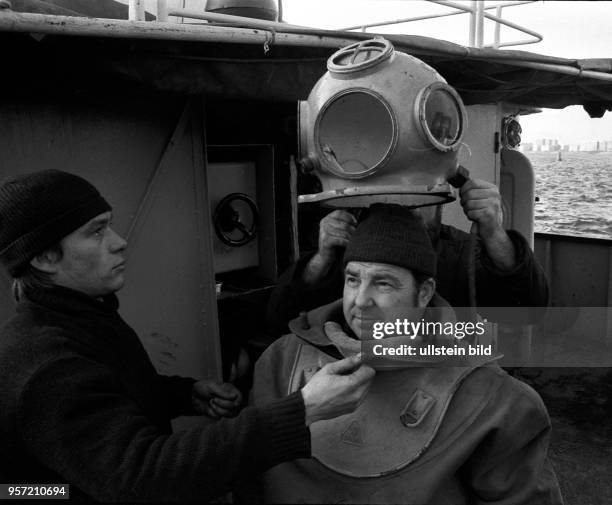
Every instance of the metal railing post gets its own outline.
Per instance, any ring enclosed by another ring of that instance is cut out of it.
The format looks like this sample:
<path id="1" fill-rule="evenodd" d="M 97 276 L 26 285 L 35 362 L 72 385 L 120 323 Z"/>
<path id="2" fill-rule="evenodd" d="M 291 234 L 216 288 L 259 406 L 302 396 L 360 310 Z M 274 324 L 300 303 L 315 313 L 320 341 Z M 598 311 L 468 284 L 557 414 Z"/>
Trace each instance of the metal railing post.
<path id="1" fill-rule="evenodd" d="M 163 22 L 167 22 L 168 20 L 168 9 L 167 0 L 157 0 L 157 21 Z"/>
<path id="2" fill-rule="evenodd" d="M 129 3 L 128 19 L 131 21 L 143 21 L 145 18 L 145 11 L 144 0 L 130 0 Z"/>
<path id="3" fill-rule="evenodd" d="M 496 21 L 495 24 L 494 39 L 494 43 L 493 48 L 498 49 L 500 45 L 500 35 L 501 23 L 500 23 Z M 498 5 L 496 9 L 496 16 L 501 19 L 502 13 L 502 6 Z"/>
<path id="4" fill-rule="evenodd" d="M 477 1 L 476 4 L 476 47 L 482 48 L 484 44 L 484 8 L 485 6 L 483 1 Z"/>
<path id="5" fill-rule="evenodd" d="M 476 6 L 477 2 L 476 0 L 472 0 L 471 5 L 471 9 L 469 19 L 470 17 L 469 34 L 469 46 L 474 47 L 475 45 L 476 20 Z"/>

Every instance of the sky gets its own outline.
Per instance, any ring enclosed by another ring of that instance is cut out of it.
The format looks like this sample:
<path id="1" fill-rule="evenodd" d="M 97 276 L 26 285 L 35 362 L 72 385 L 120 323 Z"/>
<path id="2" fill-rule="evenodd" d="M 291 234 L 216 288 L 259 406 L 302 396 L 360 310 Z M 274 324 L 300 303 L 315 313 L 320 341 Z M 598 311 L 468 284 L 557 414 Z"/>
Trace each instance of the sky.
<path id="1" fill-rule="evenodd" d="M 544 38 L 540 43 L 509 47 L 563 58 L 612 58 L 612 1 L 593 2 L 575 1 L 540 1 L 503 9 L 503 18 L 541 34 Z M 449 8 L 427 2 L 411 0 L 283 0 L 283 19 L 289 23 L 325 28 L 336 29 L 366 23 L 438 13 L 450 12 Z M 559 110 L 544 109 L 542 113 L 521 117 L 523 142 L 533 142 L 539 138 L 557 138 L 561 144 L 573 144 L 593 140 L 612 140 L 612 112 L 607 112 L 602 119 L 593 119 L 578 105 Z M 469 15 L 456 16 L 369 29 L 381 33 L 392 32 L 436 37 L 467 46 L 469 39 Z M 501 27 L 501 40 L 507 42 L 522 40 L 530 37 L 510 28 Z M 485 43 L 493 42 L 494 30 L 492 21 L 485 21 Z M 499 3 L 490 1 L 486 5 L 495 5 Z M 471 2 L 456 2 L 466 4 Z"/>

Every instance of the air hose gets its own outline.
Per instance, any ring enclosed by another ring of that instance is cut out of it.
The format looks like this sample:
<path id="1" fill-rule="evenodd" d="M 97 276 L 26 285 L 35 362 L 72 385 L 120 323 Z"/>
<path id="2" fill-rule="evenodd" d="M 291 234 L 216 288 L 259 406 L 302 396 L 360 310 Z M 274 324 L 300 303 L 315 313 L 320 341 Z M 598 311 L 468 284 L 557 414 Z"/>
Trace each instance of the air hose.
<path id="1" fill-rule="evenodd" d="M 478 224 L 473 221 L 470 231 L 470 238 L 468 254 L 468 292 L 470 307 L 470 317 L 472 321 L 477 321 L 476 287 L 475 273 L 476 265 L 476 255 L 478 228 Z M 469 170 L 459 164 L 456 172 L 452 177 L 448 179 L 448 183 L 457 189 L 461 188 L 464 184 L 470 180 L 470 175 Z"/>

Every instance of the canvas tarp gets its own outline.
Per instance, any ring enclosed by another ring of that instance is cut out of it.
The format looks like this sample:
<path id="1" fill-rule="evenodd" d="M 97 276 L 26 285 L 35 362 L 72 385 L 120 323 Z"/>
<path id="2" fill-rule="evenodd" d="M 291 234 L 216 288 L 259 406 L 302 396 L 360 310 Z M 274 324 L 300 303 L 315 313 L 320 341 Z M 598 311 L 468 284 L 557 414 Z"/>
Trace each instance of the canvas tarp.
<path id="1" fill-rule="evenodd" d="M 207 39 L 205 25 L 195 25 L 189 29 L 196 35 L 201 32 L 200 40 L 175 38 L 152 22 L 136 25 L 132 35 L 128 21 L 115 21 L 123 31 L 112 36 L 88 35 L 83 30 L 71 29 L 70 17 L 63 18 L 61 30 L 49 28 L 48 16 L 27 15 L 27 26 L 20 17 L 5 24 L 2 18 L 11 17 L 0 11 L 0 40 L 5 48 L 4 65 L 6 78 L 1 85 L 18 93 L 45 84 L 66 87 L 121 89 L 128 85 L 145 90 L 184 94 L 202 94 L 229 98 L 289 101 L 305 99 L 318 78 L 325 72 L 327 58 L 338 48 L 321 46 L 315 42 L 321 38 L 333 41 L 336 36 L 341 47 L 348 38 L 356 40 L 371 38 L 373 34 L 289 29 L 282 42 L 278 42 L 278 32 L 272 32 L 266 44 L 238 43 Z M 508 102 L 531 107 L 563 108 L 569 105 L 583 105 L 592 116 L 599 117 L 607 110 L 612 110 L 612 81 L 597 79 L 587 73 L 592 70 L 612 75 L 612 59 L 573 60 L 520 51 L 470 48 L 432 38 L 404 35 L 386 35 L 397 49 L 418 57 L 436 69 L 458 90 L 466 104 Z M 230 35 L 240 29 L 225 28 Z M 300 39 L 300 44 L 292 44 L 292 38 Z M 58 4 L 69 0 L 52 0 Z M 36 24 L 40 17 L 40 30 Z"/>

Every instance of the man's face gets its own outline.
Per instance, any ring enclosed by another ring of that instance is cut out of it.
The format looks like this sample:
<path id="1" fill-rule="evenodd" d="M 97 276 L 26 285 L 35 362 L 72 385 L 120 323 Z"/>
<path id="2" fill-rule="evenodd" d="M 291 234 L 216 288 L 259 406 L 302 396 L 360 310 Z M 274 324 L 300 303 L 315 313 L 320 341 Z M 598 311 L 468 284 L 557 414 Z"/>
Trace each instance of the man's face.
<path id="1" fill-rule="evenodd" d="M 426 281 L 420 288 L 410 270 L 392 265 L 377 263 L 351 261 L 346 265 L 343 299 L 343 312 L 348 325 L 359 338 L 369 338 L 373 322 L 394 322 L 399 319 L 419 320 L 433 293 L 432 284 L 435 291 L 435 283 Z"/>
<path id="2" fill-rule="evenodd" d="M 114 232 L 110 227 L 112 215 L 109 211 L 97 216 L 75 231 L 64 238 L 60 243 L 63 253 L 62 259 L 55 263 L 56 271 L 54 277 L 54 283 L 58 285 L 73 289 L 94 297 L 108 295 L 120 289 L 124 283 L 124 277 L 125 259 L 123 254 L 127 244 L 125 240 Z"/>

